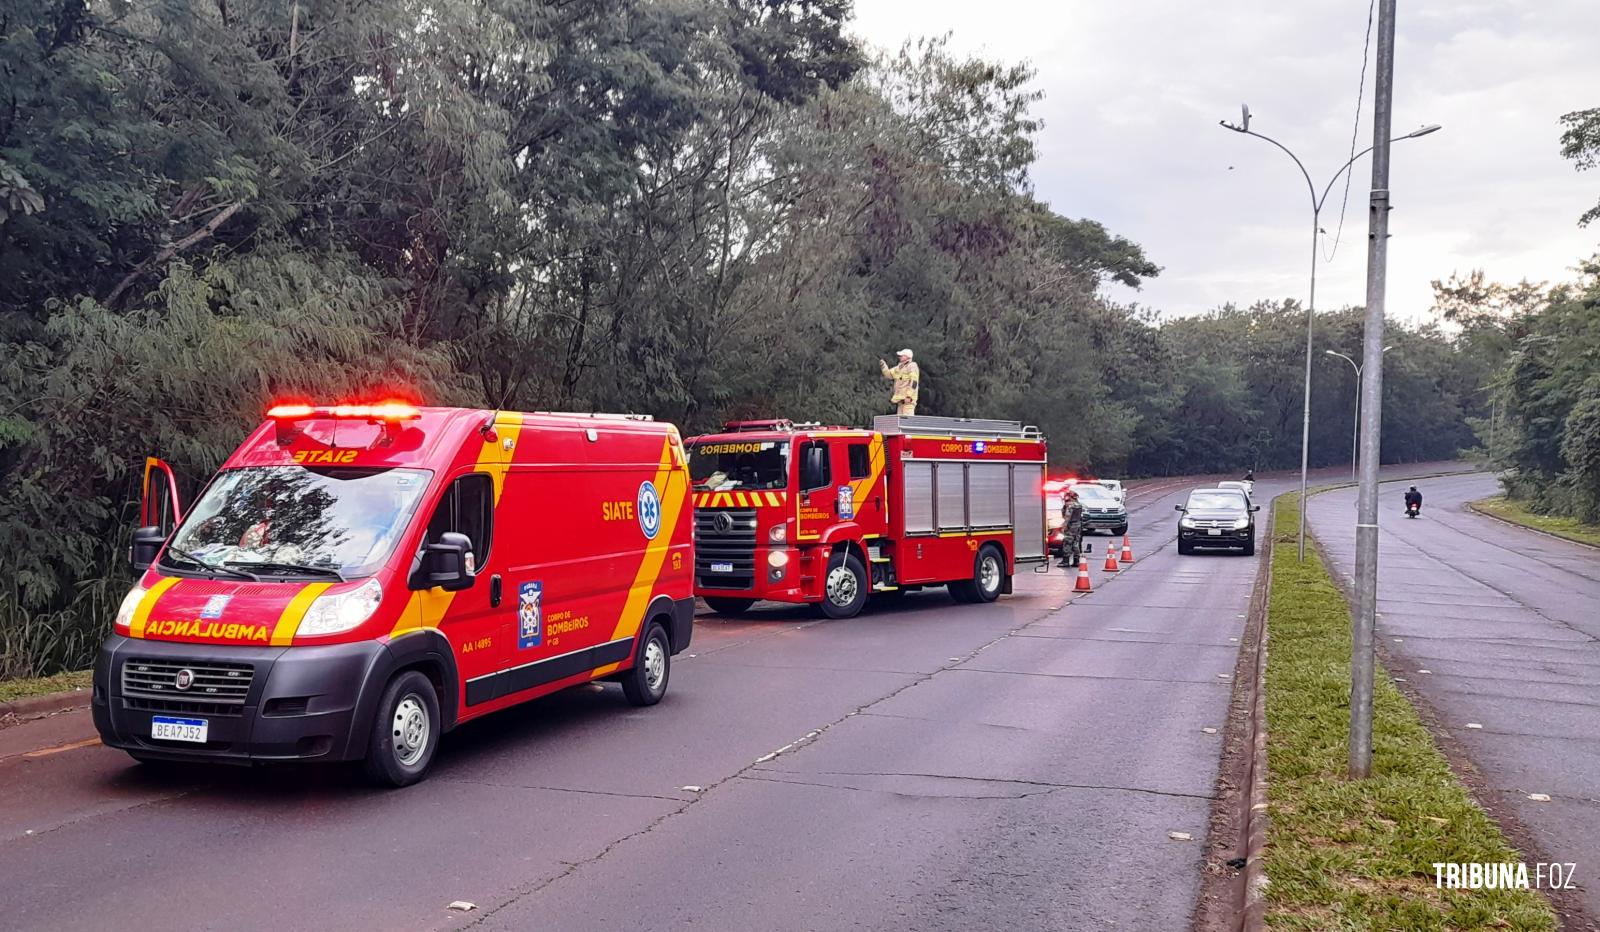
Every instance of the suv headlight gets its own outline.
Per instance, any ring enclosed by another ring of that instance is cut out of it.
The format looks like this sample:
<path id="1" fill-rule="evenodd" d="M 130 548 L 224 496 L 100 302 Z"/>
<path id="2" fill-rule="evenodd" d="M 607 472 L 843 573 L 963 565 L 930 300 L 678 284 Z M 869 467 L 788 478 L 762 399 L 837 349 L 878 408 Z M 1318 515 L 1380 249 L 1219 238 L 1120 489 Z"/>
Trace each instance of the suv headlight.
<path id="1" fill-rule="evenodd" d="M 769 542 L 775 544 L 782 544 L 786 542 L 786 524 L 780 523 L 770 528 L 768 536 Z"/>
<path id="2" fill-rule="evenodd" d="M 1241 530 L 1247 528 L 1250 523 L 1250 519 L 1247 517 L 1242 517 L 1237 519 L 1233 522 L 1232 527 L 1235 530 Z"/>
<path id="3" fill-rule="evenodd" d="M 114 623 L 115 627 L 124 628 L 130 627 L 133 616 L 138 606 L 147 592 L 146 588 L 140 585 L 135 585 L 125 596 L 116 614 Z"/>
<path id="4" fill-rule="evenodd" d="M 317 598 L 308 609 L 296 632 L 297 636 L 313 636 L 338 634 L 351 630 L 370 618 L 379 606 L 382 596 L 382 587 L 374 577 L 355 589 L 335 594 L 325 594 Z"/>
<path id="5" fill-rule="evenodd" d="M 1179 522 L 1181 528 L 1192 529 L 1196 526 L 1193 518 L 1185 516 Z"/>

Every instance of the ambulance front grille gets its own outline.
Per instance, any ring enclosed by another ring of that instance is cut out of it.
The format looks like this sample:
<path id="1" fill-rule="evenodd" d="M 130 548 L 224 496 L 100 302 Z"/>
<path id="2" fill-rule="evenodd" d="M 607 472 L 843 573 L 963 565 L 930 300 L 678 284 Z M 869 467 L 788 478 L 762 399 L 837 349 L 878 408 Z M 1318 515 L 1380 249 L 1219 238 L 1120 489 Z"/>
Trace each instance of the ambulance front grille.
<path id="1" fill-rule="evenodd" d="M 124 663 L 122 669 L 122 693 L 125 698 L 131 700 L 160 700 L 170 703 L 192 704 L 199 703 L 220 706 L 244 706 L 253 678 L 254 669 L 250 664 L 209 662 L 203 663 L 188 663 L 181 661 L 132 658 Z M 178 689 L 179 673 L 186 670 L 190 673 L 188 689 Z"/>
<path id="2" fill-rule="evenodd" d="M 700 509 L 695 511 L 694 528 L 696 583 L 698 587 L 725 590 L 748 590 L 754 588 L 758 524 L 755 510 L 718 509 L 714 510 Z"/>

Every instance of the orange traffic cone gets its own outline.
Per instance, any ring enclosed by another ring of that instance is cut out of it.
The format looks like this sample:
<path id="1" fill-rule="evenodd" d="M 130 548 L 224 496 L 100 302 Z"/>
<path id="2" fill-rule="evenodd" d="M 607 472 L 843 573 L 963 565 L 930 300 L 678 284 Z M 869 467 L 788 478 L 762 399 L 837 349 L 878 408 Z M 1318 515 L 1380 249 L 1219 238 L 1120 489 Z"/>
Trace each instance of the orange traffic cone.
<path id="1" fill-rule="evenodd" d="M 1078 575 L 1075 583 L 1074 590 L 1082 592 L 1092 591 L 1092 583 L 1087 568 L 1087 561 L 1080 556 L 1078 564 Z"/>
<path id="2" fill-rule="evenodd" d="M 1117 572 L 1119 568 L 1115 546 L 1107 546 L 1106 550 L 1107 556 L 1103 569 L 1107 572 Z"/>
<path id="3" fill-rule="evenodd" d="M 1129 536 L 1125 533 L 1120 558 L 1120 562 L 1125 563 L 1130 563 L 1134 562 Z"/>

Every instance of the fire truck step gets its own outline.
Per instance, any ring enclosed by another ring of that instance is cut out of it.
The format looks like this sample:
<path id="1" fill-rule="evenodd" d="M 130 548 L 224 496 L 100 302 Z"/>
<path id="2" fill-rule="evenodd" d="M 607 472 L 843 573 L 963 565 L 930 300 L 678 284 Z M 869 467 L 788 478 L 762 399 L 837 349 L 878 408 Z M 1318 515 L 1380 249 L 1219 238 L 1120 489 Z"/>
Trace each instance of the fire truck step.
<path id="1" fill-rule="evenodd" d="M 883 592 L 898 591 L 900 587 L 891 585 L 877 585 L 870 591 L 877 592 Z"/>
<path id="2" fill-rule="evenodd" d="M 885 557 L 871 557 L 869 562 L 885 564 L 893 562 L 891 558 Z"/>

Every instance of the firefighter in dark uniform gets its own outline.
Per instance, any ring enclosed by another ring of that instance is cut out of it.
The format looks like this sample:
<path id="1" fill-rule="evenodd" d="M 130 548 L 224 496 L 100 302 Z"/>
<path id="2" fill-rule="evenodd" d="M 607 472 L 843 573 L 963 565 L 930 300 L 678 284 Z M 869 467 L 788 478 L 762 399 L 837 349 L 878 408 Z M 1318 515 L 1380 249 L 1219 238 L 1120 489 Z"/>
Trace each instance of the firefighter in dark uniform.
<path id="1" fill-rule="evenodd" d="M 1077 566 L 1081 559 L 1081 549 L 1084 526 L 1084 509 L 1075 490 L 1069 488 L 1063 495 L 1062 513 L 1064 521 L 1063 528 L 1062 557 L 1064 566 Z"/>

